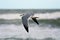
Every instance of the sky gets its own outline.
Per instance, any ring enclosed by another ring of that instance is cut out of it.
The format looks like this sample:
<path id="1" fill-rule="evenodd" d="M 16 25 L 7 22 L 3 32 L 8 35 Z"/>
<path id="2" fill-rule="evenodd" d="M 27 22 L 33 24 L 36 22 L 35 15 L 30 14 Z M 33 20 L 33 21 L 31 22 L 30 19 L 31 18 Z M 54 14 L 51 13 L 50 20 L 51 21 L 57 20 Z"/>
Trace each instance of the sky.
<path id="1" fill-rule="evenodd" d="M 0 0 L 0 9 L 60 9 L 60 0 Z"/>

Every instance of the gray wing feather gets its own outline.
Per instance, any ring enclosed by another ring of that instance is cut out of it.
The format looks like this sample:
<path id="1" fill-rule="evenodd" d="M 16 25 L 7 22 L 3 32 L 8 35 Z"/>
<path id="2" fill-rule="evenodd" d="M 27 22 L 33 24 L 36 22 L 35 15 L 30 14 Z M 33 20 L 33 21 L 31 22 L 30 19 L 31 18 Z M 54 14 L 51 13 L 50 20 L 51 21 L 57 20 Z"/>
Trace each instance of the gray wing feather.
<path id="1" fill-rule="evenodd" d="M 30 30 L 28 30 L 28 26 L 27 19 L 25 17 L 22 17 L 22 22 L 24 27 L 27 32 Z"/>
<path id="2" fill-rule="evenodd" d="M 27 19 L 32 15 L 34 14 L 27 14 L 22 17 L 22 22 L 24 27 L 27 32 L 29 32 L 28 27 L 28 23 Z"/>

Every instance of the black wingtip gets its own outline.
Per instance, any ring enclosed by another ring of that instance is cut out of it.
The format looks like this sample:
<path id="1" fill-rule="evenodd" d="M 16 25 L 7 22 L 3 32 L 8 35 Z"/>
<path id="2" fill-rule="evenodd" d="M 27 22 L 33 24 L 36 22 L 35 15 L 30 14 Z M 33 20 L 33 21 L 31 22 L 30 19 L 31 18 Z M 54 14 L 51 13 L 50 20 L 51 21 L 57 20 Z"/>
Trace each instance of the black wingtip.
<path id="1" fill-rule="evenodd" d="M 29 31 L 27 29 L 26 31 L 29 33 Z"/>
<path id="2" fill-rule="evenodd" d="M 28 28 L 27 27 L 25 28 L 27 32 L 29 32 Z"/>
<path id="3" fill-rule="evenodd" d="M 28 33 L 29 33 L 29 32 L 28 28 L 25 28 Z"/>
<path id="4" fill-rule="evenodd" d="M 38 25 L 40 24 L 38 23 L 37 23 Z"/>
<path id="5" fill-rule="evenodd" d="M 24 27 L 27 32 L 29 32 L 29 30 L 27 26 L 25 24 Z"/>
<path id="6" fill-rule="evenodd" d="M 39 25 L 38 23 L 37 25 Z"/>

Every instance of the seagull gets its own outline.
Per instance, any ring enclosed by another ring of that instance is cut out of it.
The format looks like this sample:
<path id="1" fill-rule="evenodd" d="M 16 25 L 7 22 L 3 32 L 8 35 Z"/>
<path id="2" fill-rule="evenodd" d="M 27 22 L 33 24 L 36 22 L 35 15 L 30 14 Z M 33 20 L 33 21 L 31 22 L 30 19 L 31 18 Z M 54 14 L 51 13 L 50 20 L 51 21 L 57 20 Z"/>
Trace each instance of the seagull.
<path id="1" fill-rule="evenodd" d="M 34 14 L 32 13 L 29 13 L 21 15 L 22 17 L 22 22 L 24 27 L 27 32 L 29 32 L 28 25 L 28 19 L 31 15 L 32 20 L 39 25 L 39 24 L 36 18 L 39 18 L 37 17 L 33 17 Z"/>

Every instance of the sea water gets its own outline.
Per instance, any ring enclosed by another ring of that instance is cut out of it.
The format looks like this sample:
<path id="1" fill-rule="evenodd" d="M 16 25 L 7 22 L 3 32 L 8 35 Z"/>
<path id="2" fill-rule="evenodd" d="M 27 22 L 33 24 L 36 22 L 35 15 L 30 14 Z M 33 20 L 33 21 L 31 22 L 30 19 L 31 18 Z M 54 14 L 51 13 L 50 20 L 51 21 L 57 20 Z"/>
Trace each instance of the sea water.
<path id="1" fill-rule="evenodd" d="M 20 14 L 17 14 L 17 13 L 14 14 L 14 13 L 8 13 L 6 15 L 5 10 L 3 14 L 2 13 L 0 14 L 0 40 L 60 40 L 60 19 L 56 19 L 56 18 L 59 18 L 60 16 L 59 15 L 60 13 L 57 12 L 57 13 L 47 13 L 47 14 L 46 13 L 43 14 L 42 13 L 39 15 L 39 14 L 34 15 L 36 16 L 37 15 L 37 16 L 40 16 L 41 19 L 38 20 L 39 24 L 38 26 L 35 22 L 31 20 L 28 21 L 28 28 L 29 28 L 29 33 L 27 33 L 22 23 L 22 20 L 21 19 L 18 19 L 20 17 Z M 43 17 L 43 16 L 45 16 Z M 3 11 L 2 11 L 3 12 Z M 45 14 L 46 14 L 46 15 Z M 58 15 L 57 14 L 58 14 Z M 51 19 L 52 18 L 52 19 Z M 42 19 L 42 20 L 41 19 Z"/>
<path id="2" fill-rule="evenodd" d="M 8 24 L 7 23 L 3 24 L 0 24 L 0 40 L 60 40 L 60 28 L 57 26 L 53 27 L 51 24 L 41 23 L 39 21 L 39 25 L 35 24 L 37 23 L 31 22 L 29 23 L 28 21 L 29 27 L 29 33 L 25 32 L 27 31 L 25 30 L 23 25 L 21 21 L 21 23 L 17 25 L 15 24 L 10 24 L 12 23 Z"/>

